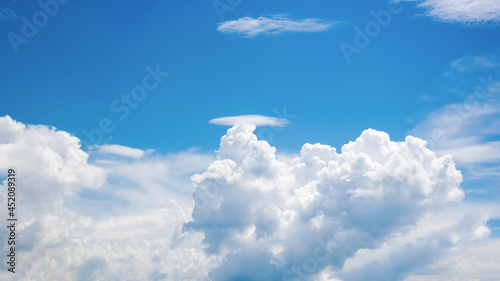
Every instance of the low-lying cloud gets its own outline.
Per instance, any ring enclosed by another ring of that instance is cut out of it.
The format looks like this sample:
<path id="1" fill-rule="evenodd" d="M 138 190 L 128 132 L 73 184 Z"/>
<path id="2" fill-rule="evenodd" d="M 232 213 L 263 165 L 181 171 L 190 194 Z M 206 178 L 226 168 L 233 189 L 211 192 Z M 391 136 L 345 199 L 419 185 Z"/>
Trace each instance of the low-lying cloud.
<path id="1" fill-rule="evenodd" d="M 81 151 L 78 138 L 44 125 L 25 125 L 8 117 L 0 117 L 0 169 L 16 166 L 20 183 L 19 253 L 22 257 L 17 275 L 19 279 L 52 280 L 63 278 L 69 280 L 365 280 L 401 280 L 441 259 L 446 260 L 450 251 L 459 250 L 491 234 L 485 223 L 492 211 L 484 206 L 462 204 L 464 193 L 460 186 L 462 177 L 450 156 L 438 157 L 426 147 L 425 141 L 410 136 L 401 142 L 391 141 L 386 133 L 370 129 L 363 132 L 359 138 L 343 146 L 339 153 L 331 146 L 319 144 L 305 144 L 298 155 L 280 154 L 266 142 L 258 140 L 254 133 L 255 124 L 243 123 L 230 128 L 223 137 L 216 156 L 195 150 L 163 155 L 154 152 L 138 155 L 140 151 L 121 146 L 108 146 L 101 150 Z M 0 229 L 1 251 L 6 252 L 6 229 Z M 6 206 L 6 195 L 0 192 L 0 206 Z M 4 264 L 0 279 L 10 278 Z M 0 190 L 6 190 L 4 180 Z"/>

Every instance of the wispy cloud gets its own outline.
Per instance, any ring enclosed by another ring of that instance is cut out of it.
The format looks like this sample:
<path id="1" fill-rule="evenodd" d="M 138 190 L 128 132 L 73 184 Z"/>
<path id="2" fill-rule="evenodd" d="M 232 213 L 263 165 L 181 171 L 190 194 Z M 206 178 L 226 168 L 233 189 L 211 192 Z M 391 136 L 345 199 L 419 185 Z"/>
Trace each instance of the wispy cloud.
<path id="1" fill-rule="evenodd" d="M 271 117 L 260 115 L 242 115 L 238 116 L 232 116 L 216 118 L 209 121 L 209 123 L 213 124 L 229 126 L 233 126 L 237 124 L 241 124 L 248 123 L 252 124 L 256 126 L 269 126 L 282 127 L 290 123 L 288 120 L 283 118 Z"/>
<path id="2" fill-rule="evenodd" d="M 7 8 L 4 8 L 0 6 L 0 20 L 7 21 L 5 20 L 13 19 L 17 17 L 16 13 L 11 9 Z"/>
<path id="3" fill-rule="evenodd" d="M 137 159 L 142 157 L 144 155 L 144 151 L 140 149 L 133 148 L 120 145 L 101 145 L 103 146 L 99 146 L 99 152 L 113 154 L 125 157 Z"/>
<path id="4" fill-rule="evenodd" d="M 500 263 L 500 256 L 497 254 L 500 249 L 500 240 L 484 240 L 448 253 L 438 262 L 429 267 L 430 274 L 421 274 L 413 276 L 404 280 L 409 281 L 447 280 L 497 280 L 498 276 L 498 266 Z"/>
<path id="5" fill-rule="evenodd" d="M 498 78 L 500 69 L 497 56 L 490 57 L 468 57 L 452 62 L 449 70 L 441 77 L 448 81 L 453 88 L 448 91 L 464 101 L 447 105 L 429 114 L 424 121 L 415 127 L 412 133 L 429 141 L 429 145 L 440 154 L 451 154 L 459 164 L 500 163 L 500 143 L 497 139 L 500 135 L 500 123 L 498 119 L 500 115 L 500 100 L 497 95 L 500 91 L 500 82 Z"/>
<path id="6" fill-rule="evenodd" d="M 497 137 L 500 133 L 499 124 L 496 120 L 500 115 L 500 105 L 498 102 L 490 104 L 479 103 L 478 101 L 474 100 L 462 103 L 450 104 L 428 115 L 426 120 L 415 128 L 411 133 L 423 137 L 429 141 L 429 145 L 435 149 L 439 154 L 451 154 L 458 163 L 464 164 L 477 163 L 475 164 L 485 163 L 500 162 L 500 143 L 497 141 L 487 141 Z"/>
<path id="7" fill-rule="evenodd" d="M 234 33 L 243 35 L 247 37 L 252 37 L 263 34 L 267 35 L 272 34 L 276 34 L 286 32 L 314 32 L 325 31 L 338 22 L 328 22 L 320 19 L 312 18 L 297 20 L 277 15 L 269 17 L 260 17 L 256 18 L 248 17 L 244 17 L 236 20 L 226 21 L 218 25 L 217 30 L 224 33 Z"/>
<path id="8" fill-rule="evenodd" d="M 8 7 L 6 6 L 10 6 L 16 2 L 15 0 L 11 0 L 9 1 L 4 1 L 3 5 L 0 6 L 0 20 L 6 21 L 9 20 L 16 19 L 17 17 L 17 13 L 16 15 L 15 11 Z"/>
<path id="9" fill-rule="evenodd" d="M 439 81 L 445 81 L 442 87 L 438 87 L 440 95 L 452 97 L 454 102 L 443 106 L 430 113 L 411 131 L 412 135 L 426 139 L 429 146 L 439 155 L 450 154 L 464 174 L 465 180 L 469 185 L 469 191 L 480 197 L 496 197 L 500 172 L 500 79 L 500 58 L 496 55 L 475 57 L 468 57 L 452 62 L 449 69 L 442 75 Z M 474 185 L 473 181 L 480 181 L 480 183 Z"/>
<path id="10" fill-rule="evenodd" d="M 419 2 L 418 6 L 427 9 L 426 15 L 430 16 L 441 21 L 452 22 L 471 23 L 494 22 L 500 22 L 500 1 L 496 0 L 406 0 L 408 1 Z"/>

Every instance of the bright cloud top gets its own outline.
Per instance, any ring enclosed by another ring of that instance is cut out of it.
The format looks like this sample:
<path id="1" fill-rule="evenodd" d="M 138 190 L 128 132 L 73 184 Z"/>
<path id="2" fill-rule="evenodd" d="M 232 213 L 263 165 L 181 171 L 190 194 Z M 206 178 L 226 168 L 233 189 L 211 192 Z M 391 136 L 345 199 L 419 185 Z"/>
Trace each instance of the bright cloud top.
<path id="1" fill-rule="evenodd" d="M 240 124 L 252 124 L 256 126 L 270 126 L 281 127 L 285 126 L 290 123 L 287 119 L 275 117 L 271 117 L 260 115 L 241 115 L 239 116 L 232 116 L 216 118 L 209 121 L 209 123 L 214 124 L 228 126 L 232 126 Z"/>
<path id="2" fill-rule="evenodd" d="M 264 34 L 276 34 L 286 32 L 315 32 L 324 31 L 330 28 L 330 27 L 336 23 L 322 21 L 318 19 L 312 18 L 299 20 L 295 20 L 280 16 L 274 16 L 270 17 L 260 17 L 256 18 L 248 17 L 244 17 L 236 20 L 226 21 L 220 24 L 217 30 L 224 33 L 233 33 L 245 35 L 247 37 L 252 37 Z"/>
<path id="3" fill-rule="evenodd" d="M 442 21 L 455 22 L 469 23 L 492 22 L 496 22 L 500 21 L 500 1 L 494 0 L 425 0 L 420 2 L 419 7 L 428 8 L 427 15 Z"/>
<path id="4" fill-rule="evenodd" d="M 401 280 L 413 270 L 431 262 L 454 246 L 489 236 L 482 216 L 457 217 L 441 223 L 429 223 L 427 227 L 417 227 L 450 202 L 460 202 L 465 195 L 460 187 L 462 176 L 455 166 L 450 156 L 438 157 L 426 147 L 426 141 L 410 136 L 403 142 L 392 142 L 386 133 L 373 130 L 365 130 L 357 140 L 343 146 L 340 154 L 335 148 L 320 144 L 305 144 L 297 157 L 290 161 L 277 160 L 276 149 L 264 141 L 259 141 L 253 133 L 255 126 L 244 124 L 231 128 L 222 138 L 216 161 L 203 173 L 191 177 L 197 186 L 194 197 L 193 221 L 186 224 L 186 229 L 203 232 L 208 254 L 225 255 L 225 262 L 212 272 L 215 280 L 307 280 L 312 276 L 332 269 L 341 280 Z M 385 254 L 383 259 L 360 264 L 355 269 L 343 267 L 347 259 L 352 258 L 367 250 L 377 249 L 385 242 L 401 246 L 381 249 Z M 403 244 L 396 240 L 402 236 L 409 236 Z M 381 279 L 373 279 L 375 268 L 378 272 Z"/>
<path id="5" fill-rule="evenodd" d="M 54 208 L 64 202 L 64 197 L 75 193 L 83 188 L 92 189 L 97 189 L 104 183 L 107 176 L 105 170 L 88 163 L 88 155 L 80 149 L 80 140 L 64 131 L 58 131 L 54 128 L 40 125 L 27 125 L 15 121 L 10 116 L 0 117 L 0 168 L 15 167 L 19 169 L 18 174 L 23 177 L 23 185 L 36 187 L 25 194 L 22 199 L 28 214 L 36 214 L 46 208 Z"/>

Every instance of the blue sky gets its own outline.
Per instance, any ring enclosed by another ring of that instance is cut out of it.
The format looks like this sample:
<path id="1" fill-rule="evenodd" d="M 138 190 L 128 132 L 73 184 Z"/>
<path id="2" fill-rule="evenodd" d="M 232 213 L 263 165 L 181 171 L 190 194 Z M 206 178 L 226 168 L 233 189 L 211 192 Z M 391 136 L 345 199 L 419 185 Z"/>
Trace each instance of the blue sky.
<path id="1" fill-rule="evenodd" d="M 190 216 L 193 188 L 175 188 L 190 185 L 192 174 L 203 172 L 214 159 L 237 157 L 231 151 L 225 154 L 221 135 L 232 136 L 227 127 L 209 123 L 214 118 L 245 115 L 258 115 L 289 120 L 282 127 L 258 126 L 254 134 L 276 148 L 283 159 L 296 157 L 305 143 L 322 143 L 336 148 L 339 154 L 343 145 L 355 140 L 368 128 L 387 133 L 392 141 L 405 141 L 406 136 L 412 135 L 428 141 L 428 146 L 439 158 L 449 153 L 465 179 L 461 185 L 465 193 L 463 204 L 494 206 L 500 198 L 497 181 L 500 174 L 500 101 L 498 97 L 500 86 L 500 5 L 494 0 L 471 1 L 467 0 L 409 0 L 396 2 L 359 0 L 351 1 L 262 1 L 258 0 L 182 1 L 122 1 L 118 4 L 104 1 L 44 1 L 28 3 L 11 0 L 0 2 L 0 96 L 0 116 L 8 115 L 20 123 L 52 126 L 80 139 L 83 151 L 90 155 L 89 166 L 109 171 L 107 181 L 96 175 L 96 182 L 81 183 L 85 188 L 69 199 L 63 191 L 60 195 L 78 215 L 96 218 L 98 213 L 82 211 L 91 205 L 112 217 L 125 211 L 121 208 L 134 205 L 128 201 L 135 193 L 119 198 L 113 197 L 119 184 L 133 189 L 136 178 L 119 179 L 119 175 L 148 166 L 168 174 L 152 181 L 152 186 L 167 186 L 168 191 L 145 188 L 152 194 L 173 196 Z M 497 243 L 499 212 L 488 210 L 491 243 Z M 206 272 L 213 272 L 222 281 L 230 275 L 223 266 L 216 269 L 206 265 Z M 344 280 L 359 280 L 347 268 L 332 274 Z M 122 97 L 148 87 L 138 100 L 125 102 Z M 357 45 L 359 31 L 372 34 L 364 46 Z M 199 217 L 195 229 L 209 233 L 205 228 L 210 223 Z M 347 44 L 359 51 L 346 56 L 341 46 Z M 377 23 L 373 13 L 385 16 L 385 24 Z M 437 259 L 429 261 L 431 269 Z M 174 169 L 177 160 L 181 167 Z"/>
<path id="2" fill-rule="evenodd" d="M 273 144 L 286 148 L 296 149 L 306 142 L 327 142 L 339 146 L 358 135 L 361 130 L 371 127 L 389 132 L 393 138 L 402 139 L 414 125 L 408 122 L 409 116 L 416 122 L 426 113 L 443 105 L 448 100 L 432 103 L 424 102 L 419 98 L 448 67 L 450 62 L 463 57 L 494 53 L 498 45 L 497 28 L 435 22 L 430 18 L 418 15 L 424 12 L 412 3 L 402 3 L 403 11 L 393 16 L 390 23 L 359 55 L 353 54 L 351 63 L 347 63 L 339 47 L 340 42 L 353 43 L 355 26 L 363 27 L 373 19 L 369 11 L 386 9 L 386 1 L 317 1 L 313 4 L 302 1 L 273 2 L 245 1 L 223 15 L 226 20 L 249 16 L 284 14 L 297 19 L 316 18 L 339 23 L 324 32 L 304 33 L 288 33 L 250 38 L 217 32 L 219 17 L 211 1 L 195 2 L 161 1 L 144 4 L 133 1 L 122 2 L 119 6 L 105 2 L 85 3 L 72 1 L 60 8 L 59 12 L 26 44 L 19 44 L 19 54 L 15 53 L 6 36 L 10 31 L 21 35 L 22 21 L 14 19 L 3 20 L 2 29 L 5 39 L 0 42 L 4 96 L 9 96 L 9 102 L 2 103 L 1 111 L 29 123 L 49 124 L 82 137 L 82 130 L 96 128 L 102 118 L 109 117 L 116 125 L 112 142 L 144 149 L 149 148 L 171 151 L 197 146 L 213 150 L 223 129 L 207 125 L 207 120 L 221 116 L 247 114 L 273 115 L 272 109 L 285 107 L 296 116 L 291 127 L 275 138 Z M 110 108 L 111 102 L 141 82 L 147 65 L 158 65 L 171 75 L 125 120 L 119 120 Z M 30 17 L 41 8 L 37 5 L 17 2 L 11 5 L 19 18 Z"/>

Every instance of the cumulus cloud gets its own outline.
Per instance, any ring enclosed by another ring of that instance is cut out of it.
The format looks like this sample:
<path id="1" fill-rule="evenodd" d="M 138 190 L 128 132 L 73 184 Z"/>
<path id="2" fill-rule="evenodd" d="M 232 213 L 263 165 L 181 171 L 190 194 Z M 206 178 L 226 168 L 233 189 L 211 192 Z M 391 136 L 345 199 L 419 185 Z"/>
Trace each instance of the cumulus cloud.
<path id="1" fill-rule="evenodd" d="M 345 280 L 364 280 L 374 268 L 380 268 L 381 280 L 396 280 L 409 275 L 411 271 L 431 262 L 436 257 L 462 242 L 483 238 L 488 235 L 484 216 L 459 217 L 455 224 L 432 224 L 423 232 L 414 233 L 431 215 L 452 202 L 460 202 L 465 195 L 459 185 L 463 178 L 455 166 L 450 156 L 438 157 L 426 147 L 426 141 L 410 136 L 402 142 L 392 142 L 386 133 L 373 130 L 365 130 L 357 140 L 343 146 L 340 153 L 328 145 L 305 144 L 297 157 L 290 161 L 277 160 L 275 148 L 264 141 L 259 141 L 253 133 L 255 125 L 243 124 L 232 127 L 222 139 L 217 158 L 205 172 L 191 177 L 197 186 L 194 196 L 193 221 L 186 224 L 185 229 L 203 233 L 207 253 L 226 257 L 225 262 L 211 272 L 215 280 L 305 280 L 324 274 L 329 270 L 336 275 L 330 277 Z M 347 260 L 364 251 L 383 249 L 387 252 L 387 262 L 358 266 L 354 275 L 344 266 Z M 394 237 L 407 235 L 412 237 L 397 247 L 383 247 L 386 242 Z"/>
<path id="2" fill-rule="evenodd" d="M 10 116 L 0 117 L 0 169 L 6 169 L 10 167 L 16 167 L 17 173 L 22 179 L 23 186 L 32 188 L 29 193 L 24 194 L 22 199 L 26 210 L 31 214 L 35 214 L 62 204 L 67 196 L 73 195 L 83 188 L 88 189 L 97 189 L 106 181 L 106 171 L 87 162 L 89 156 L 80 149 L 79 139 L 63 131 L 57 131 L 55 128 L 41 125 L 26 125 L 14 120 Z"/>
<path id="3" fill-rule="evenodd" d="M 125 280 L 206 280 L 208 265 L 217 263 L 217 257 L 208 257 L 202 252 L 203 248 L 200 244 L 201 236 L 179 234 L 186 215 L 185 211 L 174 202 L 170 202 L 161 208 L 144 211 L 134 207 L 133 214 L 107 214 L 109 218 L 92 218 L 67 210 L 39 217 L 36 223 L 29 224 L 25 223 L 18 229 L 19 245 L 17 254 L 23 255 L 16 274 L 17 280 L 110 280 L 114 281 Z M 11 280 L 11 273 L 2 265 L 0 276 L 3 280 Z M 26 231 L 36 232 L 38 236 L 26 237 Z M 24 247 L 28 241 L 33 241 L 31 249 Z M 6 248 L 2 246 L 2 251 L 7 252 Z"/>
<path id="4" fill-rule="evenodd" d="M 116 157 L 105 148 L 85 152 L 80 149 L 79 139 L 49 126 L 23 124 L 8 117 L 0 117 L 0 170 L 15 165 L 22 188 L 19 192 L 21 216 L 18 229 L 19 245 L 18 252 L 23 258 L 17 277 L 21 280 L 218 280 L 348 280 L 366 280 L 367 274 L 375 269 L 388 280 L 408 276 L 415 270 L 440 259 L 445 260 L 450 249 L 465 247 L 472 241 L 486 237 L 491 232 L 484 223 L 492 214 L 473 207 L 463 210 L 461 200 L 465 196 L 460 186 L 462 177 L 449 156 L 438 157 L 426 147 L 425 141 L 410 136 L 401 142 L 391 141 L 386 133 L 367 129 L 358 139 L 343 146 L 340 152 L 331 146 L 319 144 L 305 144 L 298 155 L 280 155 L 267 142 L 258 140 L 254 133 L 255 124 L 243 123 L 232 127 L 221 139 L 221 144 L 216 156 L 195 149 L 171 154 L 146 153 L 141 157 Z M 6 229 L 0 229 L 0 251 L 6 252 Z M 0 279 L 8 279 L 11 275 L 2 264 Z M 5 194 L 0 192 L 0 205 L 5 207 Z M 119 151 L 135 151 L 117 145 Z M 449 208 L 454 205 L 462 213 Z"/>
<path id="5" fill-rule="evenodd" d="M 496 0 L 406 0 L 409 1 L 414 1 L 419 3 L 418 6 L 427 10 L 426 15 L 441 21 L 451 22 L 470 23 L 495 22 L 500 21 L 500 2 Z"/>
<path id="6" fill-rule="evenodd" d="M 252 124 L 256 126 L 272 126 L 281 127 L 285 126 L 289 124 L 289 120 L 283 118 L 263 116 L 264 115 L 241 115 L 237 116 L 232 116 L 216 118 L 209 121 L 209 123 L 213 124 L 229 126 L 234 126 L 234 125 L 247 123 Z"/>
<path id="7" fill-rule="evenodd" d="M 459 101 L 439 108 L 427 115 L 424 120 L 413 129 L 411 133 L 427 140 L 431 148 L 439 155 L 452 155 L 464 174 L 469 188 L 468 192 L 473 195 L 472 200 L 479 197 L 486 198 L 496 198 L 498 189 L 498 176 L 500 176 L 500 147 L 498 139 L 500 135 L 500 101 L 499 97 L 500 89 L 500 66 L 498 56 L 492 55 L 465 57 L 452 62 L 449 68 L 439 80 L 445 84 L 439 89 L 447 96 Z M 424 271 L 417 272 L 407 281 L 422 280 L 497 280 L 492 276 L 500 276 L 498 263 L 492 258 L 490 264 L 482 261 L 489 255 L 484 250 L 484 245 L 490 245 L 494 248 L 498 243 L 498 239 L 482 242 L 475 243 L 467 247 L 447 254 Z M 480 207 L 477 205 L 473 207 L 466 208 L 467 212 L 473 213 Z M 498 210 L 483 217 L 498 218 Z M 470 257 L 463 257 L 464 252 L 471 253 Z M 461 213 L 456 209 L 454 213 Z"/>
<path id="8" fill-rule="evenodd" d="M 81 150 L 79 139 L 63 131 L 45 125 L 26 125 L 7 117 L 0 117 L 0 171 L 15 166 L 18 183 L 17 206 L 18 225 L 16 229 L 18 238 L 17 255 L 23 256 L 16 272 L 17 280 L 140 280 L 204 280 L 213 264 L 217 264 L 217 257 L 209 257 L 204 254 L 200 235 L 186 235 L 181 232 L 183 224 L 189 220 L 192 204 L 189 199 L 192 192 L 189 176 L 206 168 L 214 157 L 194 150 L 165 155 L 147 154 L 140 158 L 116 157 L 109 153 L 109 146 L 101 150 L 92 150 L 90 155 Z M 1 228 L 0 233 L 0 250 L 7 253 L 6 228 Z M 0 280 L 10 280 L 12 276 L 3 262 L 0 272 Z M 6 206 L 5 179 L 0 186 L 0 206 Z M 124 152 L 129 156 L 133 149 L 121 146 L 112 146 L 111 152 Z"/>
<path id="9" fill-rule="evenodd" d="M 318 19 L 313 18 L 298 20 L 292 19 L 282 16 L 274 16 L 270 17 L 260 17 L 256 18 L 248 17 L 244 17 L 236 20 L 226 21 L 219 24 L 217 30 L 223 33 L 234 33 L 243 35 L 247 37 L 253 37 L 259 35 L 265 35 L 282 33 L 287 32 L 314 32 L 325 31 L 335 24 L 337 22 L 328 22 Z"/>

